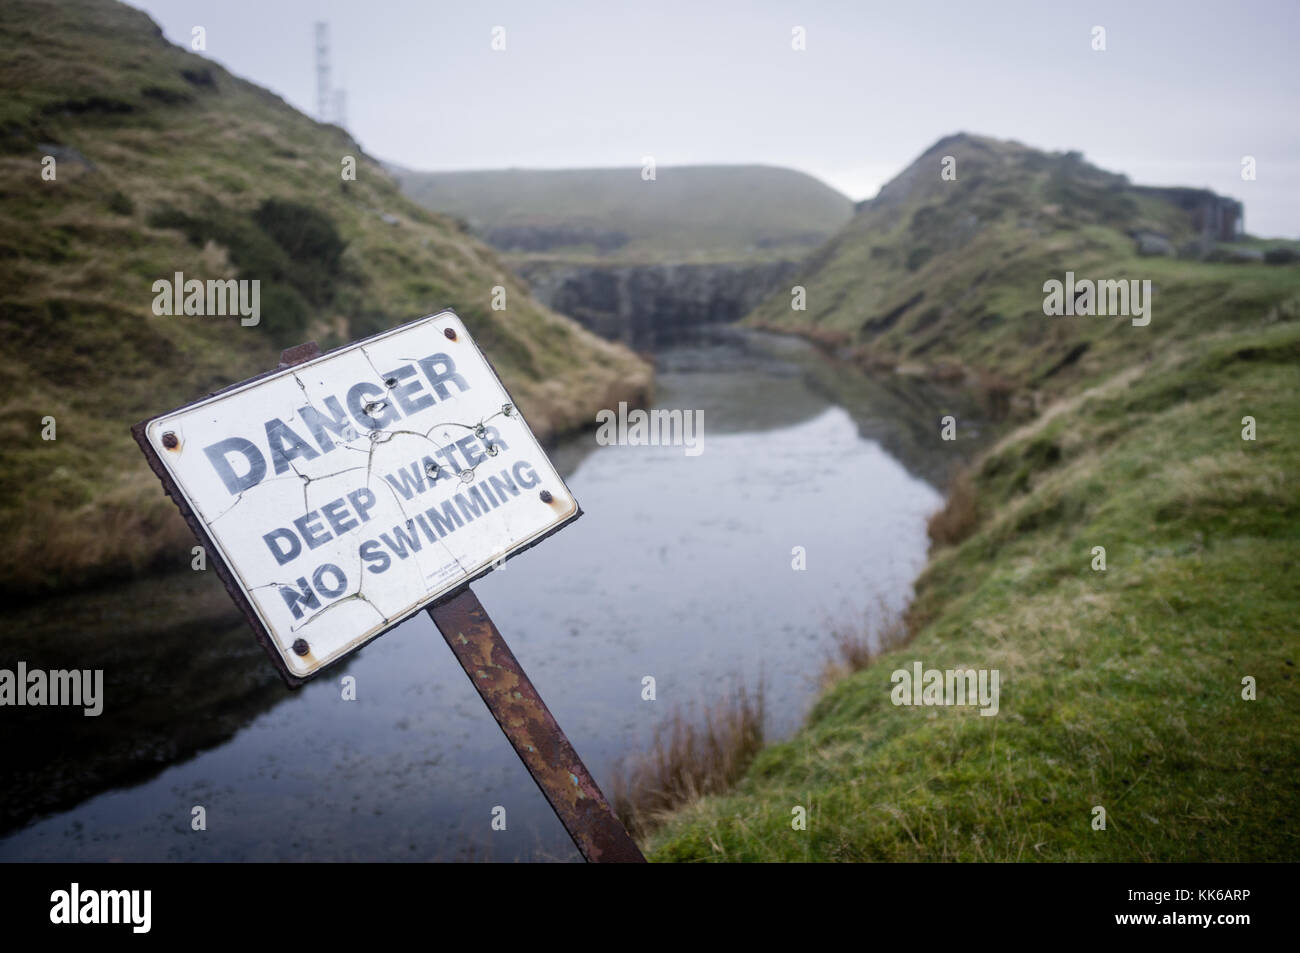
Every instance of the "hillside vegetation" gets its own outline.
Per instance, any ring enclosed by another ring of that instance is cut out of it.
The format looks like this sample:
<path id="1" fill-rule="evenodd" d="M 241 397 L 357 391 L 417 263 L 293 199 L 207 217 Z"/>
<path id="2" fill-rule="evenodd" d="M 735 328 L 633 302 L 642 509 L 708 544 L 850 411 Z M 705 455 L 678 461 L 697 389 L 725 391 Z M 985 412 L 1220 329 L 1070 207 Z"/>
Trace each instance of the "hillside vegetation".
<path id="1" fill-rule="evenodd" d="M 907 621 L 909 639 L 829 688 L 795 737 L 761 751 L 731 793 L 700 799 L 666 818 L 647 846 L 658 860 L 1294 860 L 1300 744 L 1296 658 L 1300 651 L 1300 404 L 1300 268 L 1136 255 L 1131 230 L 1161 231 L 1177 246 L 1194 235 L 1185 214 L 1070 156 L 1051 156 L 1014 144 L 964 136 L 942 141 L 890 185 L 820 252 L 804 274 L 809 311 L 791 312 L 789 294 L 777 294 L 751 317 L 755 323 L 795 325 L 855 352 L 869 374 L 906 370 L 1002 380 L 1021 420 L 969 470 L 969 493 L 953 493 Z M 1069 269 L 1081 277 L 1151 279 L 1155 288 L 1151 323 L 1143 328 L 1116 317 L 1048 317 L 1042 312 L 1043 282 Z M 999 713 L 985 718 L 976 707 L 895 707 L 891 674 L 920 660 L 927 669 L 997 669 L 1002 683 Z M 957 182 L 939 180 L 940 158 L 957 156 Z M 795 807 L 807 810 L 807 830 L 791 826 Z M 1256 440 L 1243 440 L 1244 417 L 1254 418 Z M 1106 811 L 1106 829 L 1093 829 L 1098 806 Z M 1258 698 L 1242 698 L 1249 677 Z"/>
<path id="2" fill-rule="evenodd" d="M 806 288 L 806 310 L 791 310 L 791 293 L 775 294 L 750 316 L 751 323 L 808 332 L 855 348 L 864 365 L 952 373 L 954 369 L 999 374 L 1025 389 L 1058 393 L 1135 357 L 1151 357 L 1176 340 L 1189 341 L 1225 327 L 1257 324 L 1295 296 L 1298 274 L 1295 267 L 1203 261 L 1195 257 L 1139 255 L 1134 233 L 1159 233 L 1177 250 L 1198 241 L 1189 216 L 1177 207 L 1131 186 L 1125 178 L 1090 166 L 1078 153 L 1050 154 L 1017 143 L 961 134 L 941 140 L 861 208 L 850 223 L 812 256 L 795 282 Z M 1150 279 L 1155 307 L 1150 325 L 1138 329 L 1122 318 L 1044 316 L 1042 284 L 1050 278 L 1063 281 L 1068 270 L 1079 279 Z M 940 179 L 942 157 L 955 158 L 956 181 Z"/>
<path id="3" fill-rule="evenodd" d="M 646 390 L 651 372 L 642 361 L 535 303 L 490 250 L 447 219 L 403 198 L 395 182 L 339 128 L 317 124 L 272 94 L 169 42 L 145 14 L 109 0 L 8 1 L 0 6 L 0 330 L 0 531 L 8 541 L 0 558 L 0 579 L 7 590 L 29 592 L 73 585 L 186 554 L 193 540 L 129 436 L 131 423 L 275 366 L 281 348 L 315 338 L 325 349 L 449 306 L 463 316 L 540 436 L 591 422 L 597 409 Z M 261 281 L 261 323 L 243 328 L 238 317 L 155 316 L 153 284 L 176 273 L 202 279 L 238 278 Z M 495 285 L 507 288 L 506 311 L 490 308 Z M 57 440 L 41 439 L 45 417 L 55 417 Z M 356 160 L 355 182 L 342 176 L 348 156 Z M 55 180 L 41 178 L 52 156 Z"/>
<path id="4" fill-rule="evenodd" d="M 641 168 L 443 172 L 419 172 L 391 167 L 406 193 L 426 207 L 461 218 L 492 246 L 518 259 L 611 260 L 637 263 L 759 261 L 803 258 L 849 220 L 854 206 L 849 199 L 818 180 L 794 170 L 763 166 L 687 166 L 656 168 L 654 180 L 643 180 Z"/>

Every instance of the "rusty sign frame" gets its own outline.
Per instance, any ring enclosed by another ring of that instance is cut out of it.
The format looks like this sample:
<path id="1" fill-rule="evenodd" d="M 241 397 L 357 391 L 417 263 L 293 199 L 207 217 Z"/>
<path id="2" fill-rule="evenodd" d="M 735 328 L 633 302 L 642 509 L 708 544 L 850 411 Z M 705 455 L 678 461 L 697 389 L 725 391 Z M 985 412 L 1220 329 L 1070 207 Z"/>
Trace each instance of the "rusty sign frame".
<path id="1" fill-rule="evenodd" d="M 397 619 L 366 641 L 303 678 L 287 670 L 280 652 L 220 551 L 146 435 L 150 422 L 237 388 L 274 376 L 300 364 L 369 342 L 367 337 L 324 353 L 314 341 L 283 350 L 278 368 L 231 385 L 189 404 L 133 425 L 132 434 L 158 479 L 212 559 L 213 567 L 288 686 L 295 689 L 348 658 L 364 646 L 422 611 L 426 611 L 586 862 L 645 863 L 644 856 L 610 805 L 469 585 L 494 569 L 492 563 L 460 583 L 455 589 Z M 582 509 L 565 485 L 577 508 L 570 517 L 503 556 L 498 564 L 537 544 L 582 516 Z M 510 399 L 515 402 L 487 355 L 478 350 Z M 421 318 L 380 334 L 388 334 L 426 318 Z"/>
<path id="2" fill-rule="evenodd" d="M 286 684 L 293 688 L 299 687 L 353 655 L 357 651 L 439 602 L 454 597 L 458 589 L 480 579 L 510 559 L 540 543 L 582 516 L 583 511 L 560 474 L 556 474 L 568 496 L 574 500 L 576 510 L 566 519 L 460 581 L 455 588 L 433 599 L 426 600 L 389 620 L 384 626 L 364 641 L 308 674 L 299 675 L 288 668 L 278 645 L 241 585 L 233 568 L 167 467 L 148 435 L 148 427 L 157 420 L 190 410 L 222 395 L 292 372 L 293 368 L 311 361 L 359 348 L 434 317 L 449 314 L 464 324 L 453 309 L 446 308 L 323 352 L 314 341 L 285 349 L 276 368 L 232 384 L 175 408 L 152 416 L 131 426 L 132 435 L 143 452 L 150 467 L 204 549 L 206 557 Z M 470 335 L 469 341 L 497 379 L 511 404 L 519 407 L 490 360 Z"/>

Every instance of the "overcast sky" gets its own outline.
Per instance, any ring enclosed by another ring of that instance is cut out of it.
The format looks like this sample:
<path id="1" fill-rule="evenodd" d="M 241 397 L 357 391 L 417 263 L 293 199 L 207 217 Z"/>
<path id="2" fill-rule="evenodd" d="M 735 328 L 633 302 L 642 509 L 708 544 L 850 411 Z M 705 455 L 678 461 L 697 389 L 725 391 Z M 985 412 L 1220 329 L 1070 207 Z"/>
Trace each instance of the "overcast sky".
<path id="1" fill-rule="evenodd" d="M 194 25 L 206 28 L 207 55 L 242 77 L 268 87 L 305 112 L 315 114 L 314 21 L 329 22 L 334 85 L 347 91 L 347 126 L 369 154 L 418 169 L 635 166 L 648 154 L 659 164 L 762 163 L 809 171 L 857 200 L 868 197 L 940 137 L 958 130 L 1013 139 L 1048 150 L 1080 149 L 1090 161 L 1142 183 L 1205 186 L 1245 202 L 1247 230 L 1258 235 L 1300 237 L 1299 1 L 1008 3 L 833 2 L 551 0 L 547 2 L 441 2 L 426 0 L 136 0 L 175 42 L 188 46 Z M 1242 181 L 1242 156 L 1256 158 L 1257 180 Z M 806 51 L 791 49 L 794 27 L 806 30 Z M 493 27 L 504 27 L 505 51 L 492 50 Z M 1092 50 L 1095 26 L 1105 28 L 1105 51 Z"/>

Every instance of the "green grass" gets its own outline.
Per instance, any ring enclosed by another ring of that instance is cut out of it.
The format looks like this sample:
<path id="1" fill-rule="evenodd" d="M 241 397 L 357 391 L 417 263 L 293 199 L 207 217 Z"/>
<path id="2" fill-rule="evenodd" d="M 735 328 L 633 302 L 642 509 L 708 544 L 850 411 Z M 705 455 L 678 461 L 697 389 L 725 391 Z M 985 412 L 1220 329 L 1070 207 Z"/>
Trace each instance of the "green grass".
<path id="1" fill-rule="evenodd" d="M 733 794 L 702 800 L 683 810 L 649 842 L 656 860 L 1294 860 L 1298 853 L 1293 824 L 1300 757 L 1296 660 L 1300 652 L 1300 490 L 1299 327 L 1290 325 L 1227 338 L 1209 351 L 1172 353 L 1142 375 L 1122 374 L 1055 420 L 1015 432 L 987 456 L 976 483 L 983 517 L 977 531 L 957 547 L 938 551 L 918 585 L 912 641 L 829 690 L 795 738 L 764 750 Z M 997 668 L 1002 678 L 1000 714 L 983 718 L 975 709 L 894 707 L 889 673 L 916 660 L 934 668 Z M 1242 441 L 1240 418 L 1248 413 L 1258 420 L 1259 440 Z M 795 804 L 810 811 L 807 832 L 790 829 Z M 1243 701 L 1241 679 L 1249 674 L 1258 682 L 1258 701 Z M 1106 547 L 1107 571 L 1091 570 L 1093 546 Z M 1107 831 L 1092 830 L 1092 808 L 1107 809 Z M 1060 449 L 1050 460 L 1041 450 L 1044 440 Z M 1010 477 L 1022 467 L 1029 485 Z"/>
<path id="2" fill-rule="evenodd" d="M 1139 257 L 1129 231 L 1162 231 L 1179 248 L 1195 238 L 1188 217 L 1175 207 L 1128 188 L 1124 180 L 1065 155 L 1048 155 L 1015 143 L 960 135 L 938 143 L 856 215 L 846 228 L 813 255 L 796 282 L 806 288 L 807 311 L 792 311 L 790 293 L 775 294 L 749 317 L 750 324 L 841 337 L 877 364 L 934 368 L 950 362 L 974 371 L 994 371 L 1051 398 L 1107 373 L 1119 362 L 1153 357 L 1163 346 L 1259 321 L 1270 308 L 1300 309 L 1300 268 L 1294 265 L 1207 262 L 1178 258 Z M 1043 282 L 1064 279 L 1067 269 L 1080 278 L 1150 279 L 1153 286 L 1153 318 L 1140 336 L 1122 318 L 1045 318 Z M 957 158 L 957 181 L 939 178 L 941 156 L 949 154 Z M 1076 345 L 1088 345 L 1076 362 L 1045 377 Z"/>
<path id="3" fill-rule="evenodd" d="M 183 564 L 192 538 L 129 435 L 133 423 L 275 366 L 281 348 L 314 338 L 326 349 L 450 306 L 464 318 L 534 427 L 543 436 L 590 423 L 597 409 L 646 390 L 651 372 L 642 360 L 538 305 L 495 254 L 448 219 L 421 208 L 341 129 L 316 123 L 274 95 L 167 41 L 144 13 L 108 0 L 71 0 L 56 4 L 14 0 L 0 7 L 0 332 L 7 342 L 0 360 L 0 531 L 9 542 L 0 558 L 0 587 L 13 594 L 57 590 L 160 563 Z M 262 324 L 242 328 L 237 318 L 155 316 L 151 283 L 179 271 L 189 278 L 242 278 L 261 281 Z M 495 285 L 507 288 L 507 311 L 490 310 Z M 42 180 L 42 157 L 57 156 L 57 179 Z M 40 439 L 45 416 L 57 419 L 57 441 Z M 356 181 L 341 178 L 344 156 L 356 157 Z"/>
<path id="4" fill-rule="evenodd" d="M 1020 246 L 1010 231 L 942 250 L 919 268 L 927 280 L 912 286 L 904 264 L 882 275 L 865 264 L 899 259 L 918 187 L 888 217 L 880 208 L 869 228 L 859 221 L 831 244 L 808 274 L 809 287 L 840 298 L 809 323 L 852 331 L 861 314 L 880 314 L 918 289 L 939 312 L 940 342 L 926 356 L 1005 375 L 1040 408 L 973 464 L 975 522 L 961 542 L 933 549 L 909 614 L 910 641 L 828 689 L 794 737 L 764 749 L 731 792 L 697 800 L 674 814 L 645 844 L 659 861 L 934 860 L 1076 861 L 1295 860 L 1300 848 L 1291 820 L 1300 808 L 1297 660 L 1300 644 L 1300 323 L 1296 322 L 1300 272 L 1291 267 L 1133 258 L 1121 227 L 1134 210 L 1114 209 L 1117 220 L 1084 222 Z M 1048 318 L 1041 314 L 1041 280 L 1068 269 L 1110 277 L 1129 269 L 1160 284 L 1154 319 L 1145 329 L 1112 319 Z M 975 708 L 895 707 L 890 674 L 916 661 L 936 669 L 997 669 L 1001 674 L 1000 713 L 986 718 Z M 850 338 L 902 363 L 918 339 L 900 326 Z M 1080 340 L 1090 343 L 1083 359 L 1044 380 L 1043 367 Z M 792 829 L 792 808 L 807 809 L 807 831 Z M 1256 418 L 1257 440 L 1241 439 L 1244 416 Z M 1242 700 L 1245 676 L 1257 680 L 1258 699 Z M 1091 828 L 1095 806 L 1106 808 L 1107 830 Z M 1091 569 L 1096 546 L 1106 549 L 1106 571 Z M 1003 320 L 980 327 L 978 317 L 992 312 Z M 758 316 L 781 313 L 776 298 Z"/>

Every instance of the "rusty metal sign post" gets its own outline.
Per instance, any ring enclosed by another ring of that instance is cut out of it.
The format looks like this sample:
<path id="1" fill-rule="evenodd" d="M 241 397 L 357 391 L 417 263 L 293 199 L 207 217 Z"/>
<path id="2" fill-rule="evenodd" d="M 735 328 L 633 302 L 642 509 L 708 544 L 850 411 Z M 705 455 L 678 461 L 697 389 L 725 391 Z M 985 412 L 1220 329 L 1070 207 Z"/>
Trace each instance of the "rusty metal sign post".
<path id="1" fill-rule="evenodd" d="M 582 512 L 458 316 L 446 310 L 324 354 L 314 342 L 285 350 L 278 368 L 131 428 L 147 460 L 206 551 L 208 559 L 288 685 L 295 688 L 420 611 L 425 609 L 587 862 L 645 862 L 643 857 L 468 584 L 579 517 Z"/>
<path id="2" fill-rule="evenodd" d="M 587 862 L 644 862 L 644 857 L 610 806 L 472 590 L 468 586 L 452 598 L 429 609 L 430 615 L 510 742 Z"/>

